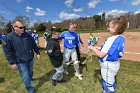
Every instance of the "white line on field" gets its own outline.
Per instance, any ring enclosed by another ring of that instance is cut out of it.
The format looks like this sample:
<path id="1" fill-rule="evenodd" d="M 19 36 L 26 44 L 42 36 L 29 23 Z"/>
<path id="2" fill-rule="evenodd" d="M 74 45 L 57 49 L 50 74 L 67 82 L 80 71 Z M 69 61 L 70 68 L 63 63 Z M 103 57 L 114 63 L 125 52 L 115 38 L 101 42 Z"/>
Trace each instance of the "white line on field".
<path id="1" fill-rule="evenodd" d="M 124 52 L 127 54 L 134 54 L 139 55 L 140 53 L 132 52 Z"/>

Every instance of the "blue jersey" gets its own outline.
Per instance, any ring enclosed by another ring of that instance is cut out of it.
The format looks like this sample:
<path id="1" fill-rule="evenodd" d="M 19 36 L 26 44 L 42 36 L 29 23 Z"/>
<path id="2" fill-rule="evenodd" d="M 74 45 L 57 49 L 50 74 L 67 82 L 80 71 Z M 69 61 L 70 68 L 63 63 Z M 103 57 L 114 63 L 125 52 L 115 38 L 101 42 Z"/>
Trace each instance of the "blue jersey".
<path id="1" fill-rule="evenodd" d="M 77 33 L 69 31 L 66 31 L 62 33 L 59 37 L 59 39 L 64 39 L 64 47 L 67 48 L 71 49 L 76 47 L 76 45 L 77 43 L 79 48 L 80 47 L 78 43 L 79 43 L 79 41 Z"/>
<path id="2" fill-rule="evenodd" d="M 6 35 L 2 34 L 0 34 L 0 40 L 3 40 L 4 39 Z"/>
<path id="3" fill-rule="evenodd" d="M 113 36 L 108 38 L 107 39 L 103 44 L 104 45 L 102 45 L 100 50 L 108 55 L 104 56 L 106 57 L 100 58 L 99 59 L 101 62 L 106 61 L 112 61 L 110 62 L 116 61 L 121 57 L 123 56 L 124 52 L 124 44 L 125 40 L 123 35 L 115 35 L 117 36 Z"/>
<path id="4" fill-rule="evenodd" d="M 38 34 L 36 33 L 34 33 L 36 34 L 32 33 L 32 36 L 34 40 L 38 40 Z"/>

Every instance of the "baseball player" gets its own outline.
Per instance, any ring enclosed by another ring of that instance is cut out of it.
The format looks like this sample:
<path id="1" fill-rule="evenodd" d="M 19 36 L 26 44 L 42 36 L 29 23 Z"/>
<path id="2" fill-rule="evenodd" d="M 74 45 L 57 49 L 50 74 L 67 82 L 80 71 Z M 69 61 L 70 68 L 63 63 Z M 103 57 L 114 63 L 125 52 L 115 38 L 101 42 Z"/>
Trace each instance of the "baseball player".
<path id="1" fill-rule="evenodd" d="M 79 33 L 77 31 L 77 24 L 73 24 L 75 29 L 74 32 L 75 30 L 75 32 L 78 36 L 78 41 L 80 42 L 80 46 L 79 48 L 79 43 L 76 44 L 76 49 L 78 60 L 80 65 L 82 65 L 82 62 L 80 61 L 81 57 L 81 52 L 80 54 L 81 50 L 81 44 L 83 48 L 84 46 L 82 39 L 80 37 Z"/>
<path id="2" fill-rule="evenodd" d="M 49 56 L 51 64 L 55 67 L 56 73 L 52 76 L 51 81 L 53 86 L 56 86 L 57 83 L 61 81 L 62 81 L 63 73 L 64 71 L 62 63 L 63 61 L 63 56 L 61 52 L 60 45 L 58 40 L 59 34 L 56 30 L 52 30 L 54 31 L 51 31 L 51 35 L 52 36 L 48 37 L 48 42 L 46 43 L 48 43 L 46 48 L 48 56 Z"/>
<path id="3" fill-rule="evenodd" d="M 39 45 L 38 34 L 36 30 L 34 30 L 32 34 L 32 36 L 36 43 L 39 48 Z"/>
<path id="4" fill-rule="evenodd" d="M 1 33 L 0 34 L 0 47 L 1 45 L 2 44 L 4 43 L 3 39 L 4 40 L 6 36 L 3 32 Z"/>
<path id="5" fill-rule="evenodd" d="M 102 89 L 104 93 L 115 93 L 116 87 L 116 82 L 115 77 L 120 67 L 120 63 L 119 58 L 123 56 L 124 52 L 124 44 L 125 38 L 124 40 L 123 32 L 125 31 L 126 23 L 125 17 L 121 16 L 119 19 L 110 21 L 108 25 L 108 29 L 111 35 L 103 44 L 99 50 L 98 47 L 90 46 L 89 45 L 90 50 L 91 48 L 99 58 L 99 60 L 101 68 L 101 74 L 103 79 L 102 82 Z"/>
<path id="6" fill-rule="evenodd" d="M 80 43 L 78 39 L 78 35 L 73 31 L 75 31 L 74 24 L 71 23 L 69 26 L 69 30 L 68 31 L 64 31 L 60 36 L 59 39 L 64 39 L 64 62 L 65 70 L 70 63 L 69 62 L 70 56 L 72 59 L 73 62 L 74 60 L 75 75 L 77 77 L 81 80 L 83 79 L 82 76 L 82 74 L 80 74 L 79 62 L 77 57 L 77 53 L 75 47 L 76 49 L 76 46 L 77 42 L 79 47 L 81 46 L 79 45 Z"/>

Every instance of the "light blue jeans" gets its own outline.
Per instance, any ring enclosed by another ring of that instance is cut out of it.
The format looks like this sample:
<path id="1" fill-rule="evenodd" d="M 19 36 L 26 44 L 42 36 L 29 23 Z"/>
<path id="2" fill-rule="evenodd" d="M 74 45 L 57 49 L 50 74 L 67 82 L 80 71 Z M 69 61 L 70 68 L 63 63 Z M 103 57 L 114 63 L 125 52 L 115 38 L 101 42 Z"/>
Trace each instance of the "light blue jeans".
<path id="1" fill-rule="evenodd" d="M 26 89 L 28 92 L 29 93 L 33 93 L 34 92 L 34 88 L 31 84 L 31 82 L 33 74 L 33 66 L 34 62 L 32 60 L 31 62 L 23 63 L 18 64 L 18 69 L 20 73 L 22 80 L 25 85 Z"/>
<path id="2" fill-rule="evenodd" d="M 61 81 L 63 77 L 63 74 L 64 70 L 63 65 L 58 68 L 55 68 L 56 72 L 53 76 L 52 79 L 56 80 Z"/>

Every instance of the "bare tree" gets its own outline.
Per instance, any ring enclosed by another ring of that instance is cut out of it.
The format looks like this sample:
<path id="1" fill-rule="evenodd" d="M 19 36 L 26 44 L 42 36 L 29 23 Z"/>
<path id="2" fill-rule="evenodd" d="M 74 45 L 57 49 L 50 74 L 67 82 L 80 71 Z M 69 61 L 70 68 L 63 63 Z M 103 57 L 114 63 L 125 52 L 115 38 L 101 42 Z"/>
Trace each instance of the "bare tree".
<path id="1" fill-rule="evenodd" d="M 139 13 L 137 14 L 136 15 L 137 23 L 136 24 L 136 28 L 140 28 L 140 13 Z"/>
<path id="2" fill-rule="evenodd" d="M 4 17 L 0 15 L 0 31 L 4 31 L 6 27 L 7 21 Z"/>

